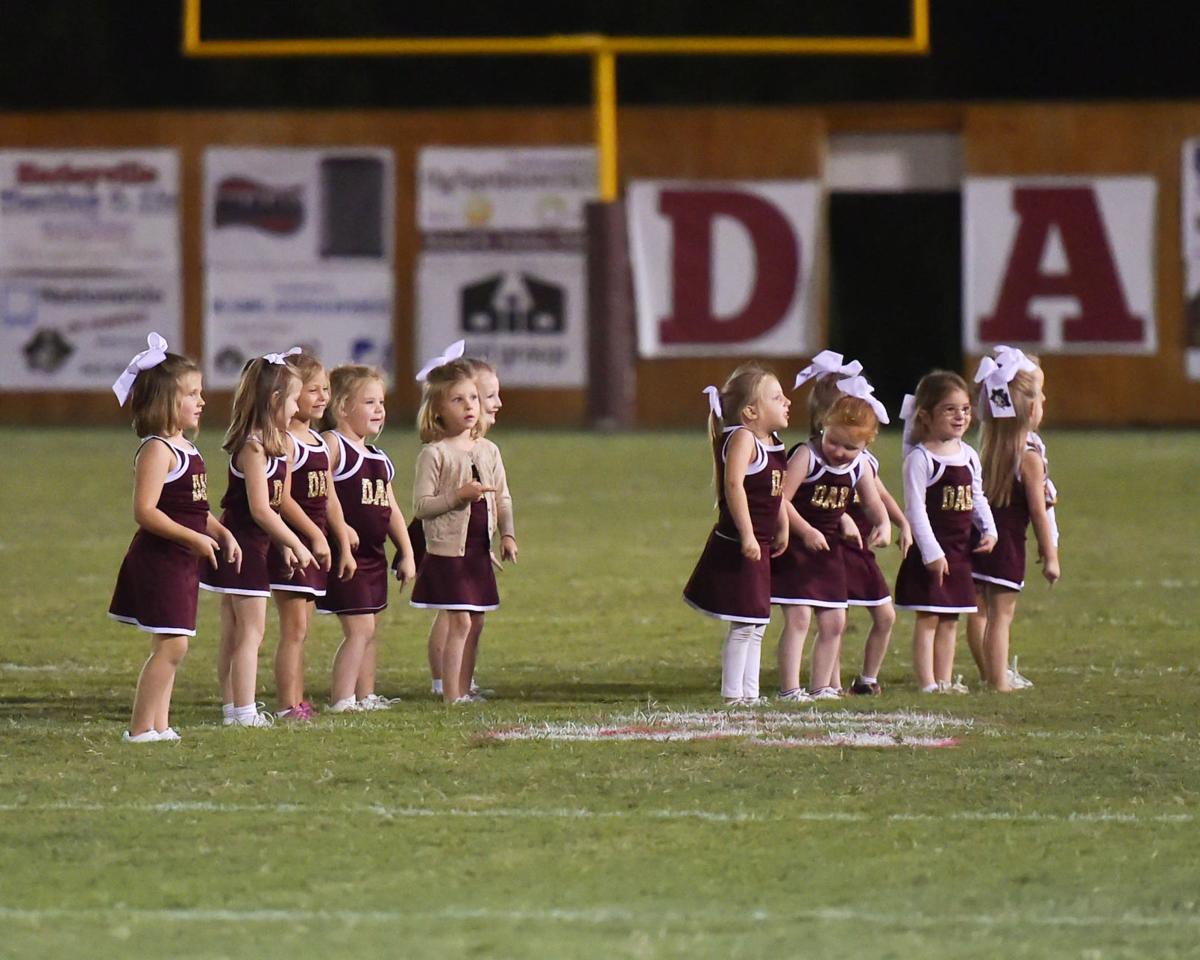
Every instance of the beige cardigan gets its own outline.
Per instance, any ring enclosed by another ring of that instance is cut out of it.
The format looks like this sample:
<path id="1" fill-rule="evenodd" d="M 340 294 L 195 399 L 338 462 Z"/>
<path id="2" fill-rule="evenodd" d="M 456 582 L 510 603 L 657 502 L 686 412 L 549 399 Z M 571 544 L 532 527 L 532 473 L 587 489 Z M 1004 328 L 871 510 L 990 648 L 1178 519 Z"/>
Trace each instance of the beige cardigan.
<path id="1" fill-rule="evenodd" d="M 483 485 L 496 488 L 496 492 L 486 493 L 490 536 L 494 537 L 498 528 L 502 535 L 515 536 L 512 501 L 499 448 L 485 437 L 476 441 L 470 452 L 453 449 L 443 441 L 423 445 L 417 459 L 413 496 L 415 518 L 422 520 L 427 552 L 439 556 L 462 557 L 465 552 L 471 504 L 460 502 L 456 491 L 473 479 L 471 468 L 474 463 Z"/>

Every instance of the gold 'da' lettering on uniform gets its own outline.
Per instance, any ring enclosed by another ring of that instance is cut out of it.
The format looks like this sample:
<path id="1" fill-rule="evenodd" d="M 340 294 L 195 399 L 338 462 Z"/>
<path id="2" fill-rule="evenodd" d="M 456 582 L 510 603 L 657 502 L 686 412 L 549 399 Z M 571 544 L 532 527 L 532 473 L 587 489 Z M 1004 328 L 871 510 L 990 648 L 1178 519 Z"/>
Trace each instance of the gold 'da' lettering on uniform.
<path id="1" fill-rule="evenodd" d="M 192 492 L 193 502 L 202 501 L 207 501 L 207 474 L 192 474 Z"/>
<path id="2" fill-rule="evenodd" d="M 281 505 L 283 493 L 283 481 L 275 478 L 272 482 L 272 491 L 270 499 L 270 505 L 273 509 Z"/>
<path id="3" fill-rule="evenodd" d="M 309 499 L 317 499 L 327 497 L 327 474 L 325 470 L 307 472 L 307 495 Z"/>
<path id="4" fill-rule="evenodd" d="M 818 509 L 837 510 L 844 509 L 847 505 L 851 488 L 847 486 L 820 484 L 816 484 L 810 503 Z"/>
<path id="5" fill-rule="evenodd" d="M 944 511 L 965 512 L 973 510 L 973 498 L 971 485 L 948 485 L 943 488 L 942 506 L 940 508 Z"/>
<path id="6" fill-rule="evenodd" d="M 774 469 L 771 475 L 771 497 L 782 496 L 784 474 L 782 470 Z"/>
<path id="7" fill-rule="evenodd" d="M 379 479 L 362 478 L 361 482 L 362 486 L 362 505 L 384 506 L 389 505 L 385 480 Z"/>

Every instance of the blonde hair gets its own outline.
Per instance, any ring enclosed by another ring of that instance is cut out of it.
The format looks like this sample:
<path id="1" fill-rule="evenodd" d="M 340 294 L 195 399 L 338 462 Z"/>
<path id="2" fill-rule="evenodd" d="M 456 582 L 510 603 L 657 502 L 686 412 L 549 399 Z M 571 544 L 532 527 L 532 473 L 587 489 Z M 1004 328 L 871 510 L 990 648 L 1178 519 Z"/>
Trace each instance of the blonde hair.
<path id="1" fill-rule="evenodd" d="M 329 371 L 330 387 L 330 400 L 322 420 L 321 430 L 335 429 L 339 420 L 344 418 L 346 407 L 354 401 L 364 384 L 374 381 L 379 383 L 386 391 L 386 382 L 381 372 L 376 368 L 359 364 L 342 364 Z"/>
<path id="2" fill-rule="evenodd" d="M 879 423 L 877 415 L 869 403 L 862 398 L 841 394 L 840 398 L 831 405 L 822 417 L 821 424 L 822 429 L 836 427 L 845 430 L 858 442 L 868 445 L 874 441 L 878 435 Z"/>
<path id="3" fill-rule="evenodd" d="M 477 381 L 480 373 L 490 373 L 499 382 L 498 372 L 495 366 L 485 359 L 481 358 L 462 358 L 462 362 L 472 370 L 472 378 Z M 481 414 L 472 432 L 472 438 L 479 439 L 486 435 L 490 425 L 482 414 L 482 396 L 480 396 Z"/>
<path id="4" fill-rule="evenodd" d="M 321 361 L 311 354 L 303 353 L 285 356 L 285 363 L 294 370 L 301 381 L 302 387 L 307 385 L 319 374 L 326 371 Z"/>
<path id="5" fill-rule="evenodd" d="M 845 376 L 840 373 L 831 372 L 821 375 L 814 379 L 813 386 L 808 398 L 808 408 L 810 423 L 810 436 L 815 437 L 820 433 L 826 413 L 844 395 L 837 385 L 838 380 Z"/>
<path id="6" fill-rule="evenodd" d="M 1033 409 L 1042 390 L 1044 375 L 1040 368 L 1036 371 L 1019 371 L 1008 385 L 1015 415 L 1007 418 L 994 417 L 986 398 L 986 385 L 981 389 L 978 410 L 981 421 L 981 448 L 980 453 L 984 491 L 989 503 L 994 506 L 1007 506 L 1011 501 L 1013 483 L 1032 422 Z M 1036 357 L 1028 357 L 1036 364 Z"/>
<path id="7" fill-rule="evenodd" d="M 456 359 L 433 369 L 428 375 L 423 385 L 420 405 L 417 418 L 417 424 L 420 438 L 423 443 L 433 443 L 445 438 L 446 434 L 441 418 L 440 409 L 447 395 L 453 386 L 465 380 L 475 382 L 475 373 L 469 363 L 461 359 Z"/>
<path id="8" fill-rule="evenodd" d="M 164 361 L 151 368 L 140 371 L 134 381 L 129 397 L 133 429 L 138 437 L 174 434 L 179 428 L 180 399 L 179 390 L 182 378 L 189 373 L 199 373 L 201 368 L 193 361 L 180 355 L 167 353 Z"/>
<path id="9" fill-rule="evenodd" d="M 300 380 L 295 370 L 285 363 L 275 363 L 261 357 L 250 360 L 244 367 L 234 395 L 230 425 L 225 435 L 222 449 L 234 456 L 252 436 L 260 439 L 267 457 L 285 457 L 289 453 L 284 430 L 277 425 L 278 413 L 284 406 L 291 379 Z"/>
<path id="10" fill-rule="evenodd" d="M 719 392 L 722 413 L 720 418 L 710 411 L 708 429 L 714 467 L 714 484 L 719 499 L 721 492 L 719 488 L 719 467 L 725 427 L 742 423 L 742 411 L 760 399 L 765 381 L 776 374 L 757 362 L 750 361 L 740 365 L 729 375 Z"/>
<path id="11" fill-rule="evenodd" d="M 955 390 L 961 391 L 969 400 L 970 392 L 964 379 L 956 373 L 943 370 L 934 370 L 922 377 L 917 386 L 914 399 L 914 413 L 912 418 L 910 439 L 913 444 L 924 442 L 928 437 L 929 422 L 936 407 L 940 403 Z"/>

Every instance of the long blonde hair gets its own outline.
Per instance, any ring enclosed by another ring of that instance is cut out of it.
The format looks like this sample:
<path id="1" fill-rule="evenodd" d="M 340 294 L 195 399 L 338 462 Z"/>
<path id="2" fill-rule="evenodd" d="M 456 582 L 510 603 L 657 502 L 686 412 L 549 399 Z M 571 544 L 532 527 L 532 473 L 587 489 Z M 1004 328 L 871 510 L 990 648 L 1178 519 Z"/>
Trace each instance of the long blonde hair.
<path id="1" fill-rule="evenodd" d="M 719 499 L 721 493 L 719 485 L 721 452 L 724 441 L 724 427 L 742 423 L 742 411 L 760 399 L 765 381 L 776 375 L 758 362 L 750 361 L 738 366 L 728 377 L 719 391 L 721 414 L 720 419 L 710 410 L 708 430 L 714 465 L 714 486 Z"/>
<path id="2" fill-rule="evenodd" d="M 915 409 L 911 423 L 910 439 L 913 444 L 924 442 L 927 438 L 931 417 L 938 404 L 954 391 L 959 389 L 969 400 L 970 392 L 964 379 L 958 373 L 942 370 L 934 370 L 922 377 L 916 388 L 914 401 Z"/>
<path id="3" fill-rule="evenodd" d="M 475 372 L 467 361 L 457 359 L 436 367 L 430 371 L 423 385 L 420 405 L 417 418 L 417 424 L 420 438 L 423 443 L 433 443 L 445 438 L 446 433 L 441 418 L 440 410 L 447 394 L 454 385 L 465 380 L 475 382 Z"/>
<path id="4" fill-rule="evenodd" d="M 291 379 L 300 379 L 295 370 L 285 363 L 276 364 L 262 357 L 252 359 L 244 366 L 234 396 L 230 426 L 225 435 L 222 448 L 233 457 L 252 436 L 261 439 L 266 456 L 285 457 L 289 452 L 284 430 L 277 425 L 278 413 L 284 406 Z"/>
<path id="5" fill-rule="evenodd" d="M 359 364 L 342 364 L 329 371 L 330 387 L 330 401 L 321 422 L 321 430 L 331 430 L 336 428 L 338 421 L 344 417 L 347 405 L 354 401 L 364 384 L 377 381 L 386 391 L 386 382 L 381 372 L 376 368 Z"/>
<path id="6" fill-rule="evenodd" d="M 1035 371 L 1020 370 L 1008 385 L 1015 415 L 1007 418 L 994 417 L 986 398 L 986 386 L 980 391 L 978 412 L 981 422 L 981 446 L 980 453 L 984 491 L 989 503 L 994 506 L 1007 506 L 1011 501 L 1013 483 L 1032 423 L 1033 411 L 1043 386 L 1044 376 L 1040 368 Z M 1036 365 L 1037 357 L 1028 357 Z"/>

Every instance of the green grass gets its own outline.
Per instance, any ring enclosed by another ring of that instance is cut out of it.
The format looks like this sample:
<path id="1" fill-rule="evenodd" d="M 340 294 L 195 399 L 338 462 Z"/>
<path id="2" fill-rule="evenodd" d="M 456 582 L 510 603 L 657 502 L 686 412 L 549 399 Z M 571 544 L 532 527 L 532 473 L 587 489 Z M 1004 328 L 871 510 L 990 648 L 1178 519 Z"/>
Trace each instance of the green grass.
<path id="1" fill-rule="evenodd" d="M 713 519 L 703 433 L 612 437 L 499 430 L 516 503 L 523 560 L 501 578 L 503 608 L 488 617 L 479 676 L 501 696 L 480 709 L 448 711 L 428 697 L 423 645 L 428 618 L 395 593 L 383 631 L 380 692 L 405 698 L 390 714 L 321 718 L 308 730 L 224 731 L 215 690 L 216 599 L 203 596 L 199 632 L 177 682 L 173 720 L 182 744 L 132 748 L 120 743 L 146 638 L 103 617 L 131 525 L 131 435 L 114 431 L 0 431 L 6 453 L 0 497 L 0 851 L 0 957 L 332 957 L 367 951 L 402 957 L 762 957 L 770 951 L 804 956 L 1165 958 L 1195 956 L 1200 941 L 1196 625 L 1200 611 L 1194 483 L 1200 434 L 1049 433 L 1048 442 L 1061 500 L 1063 581 L 1051 591 L 1032 570 L 1013 636 L 1034 690 L 1007 697 L 921 698 L 909 679 L 910 618 L 901 614 L 885 669 L 882 701 L 822 704 L 821 713 L 917 709 L 973 720 L 954 749 L 776 749 L 743 742 L 485 742 L 485 730 L 523 722 L 603 720 L 651 708 L 711 709 L 717 705 L 719 627 L 684 607 L 678 595 Z M 321 617 L 310 642 L 309 695 L 323 702 L 338 625 Z M 398 466 L 397 497 L 406 505 L 416 444 L 409 436 L 383 438 Z M 225 485 L 216 429 L 202 437 L 215 500 Z M 854 612 L 843 661 L 848 673 L 861 653 L 865 616 Z M 898 472 L 895 436 L 877 444 L 893 489 Z M 259 677 L 270 702 L 271 623 Z M 773 684 L 774 625 L 764 646 L 765 686 Z M 958 667 L 974 680 L 962 641 Z"/>

